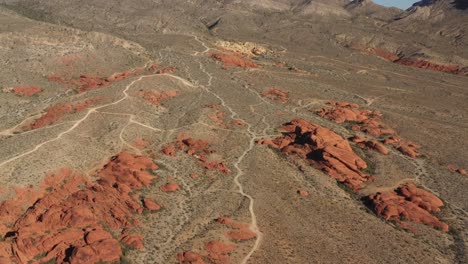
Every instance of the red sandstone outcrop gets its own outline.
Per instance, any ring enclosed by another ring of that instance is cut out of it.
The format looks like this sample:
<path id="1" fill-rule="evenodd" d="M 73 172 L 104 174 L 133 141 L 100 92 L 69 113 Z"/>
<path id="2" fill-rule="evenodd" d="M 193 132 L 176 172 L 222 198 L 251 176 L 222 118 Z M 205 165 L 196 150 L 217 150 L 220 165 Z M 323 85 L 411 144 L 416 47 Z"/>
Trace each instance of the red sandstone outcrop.
<path id="1" fill-rule="evenodd" d="M 238 240 L 248 240 L 252 239 L 256 237 L 256 233 L 251 230 L 250 229 L 250 225 L 245 223 L 238 222 L 228 218 L 222 217 L 221 217 L 217 219 L 218 224 L 219 223 L 225 225 L 236 230 L 231 230 L 226 232 L 226 236 L 231 239 Z"/>
<path id="2" fill-rule="evenodd" d="M 353 46 L 352 48 L 369 54 L 374 55 L 394 63 L 402 65 L 424 69 L 449 73 L 456 74 L 465 74 L 466 67 L 460 65 L 452 64 L 448 64 L 440 63 L 420 58 L 414 57 L 397 56 L 393 53 L 383 49 L 371 47 L 367 47 Z"/>
<path id="3" fill-rule="evenodd" d="M 397 149 L 402 153 L 412 158 L 416 158 L 422 154 L 419 152 L 420 146 L 408 141 L 403 141 L 405 142 L 400 143 Z"/>
<path id="4" fill-rule="evenodd" d="M 331 107 L 323 108 L 317 112 L 318 115 L 333 121 L 337 123 L 352 122 L 356 122 L 360 125 L 353 126 L 352 130 L 359 130 L 365 133 L 369 134 L 373 136 L 390 135 L 396 135 L 396 132 L 392 129 L 386 126 L 381 120 L 382 114 L 378 112 L 374 111 L 360 109 L 359 105 L 350 103 L 340 102 L 330 102 L 327 104 Z"/>
<path id="5" fill-rule="evenodd" d="M 383 140 L 382 141 L 383 144 L 388 145 L 393 145 L 398 143 L 402 140 L 399 137 L 395 136 L 391 136 L 389 137 L 388 137 Z"/>
<path id="6" fill-rule="evenodd" d="M 307 197 L 309 196 L 309 192 L 304 190 L 297 190 L 297 194 L 298 194 L 302 197 Z"/>
<path id="7" fill-rule="evenodd" d="M 386 125 L 381 119 L 382 114 L 378 112 L 360 109 L 359 105 L 345 102 L 328 102 L 329 107 L 323 108 L 317 112 L 318 115 L 338 123 L 351 122 L 357 122 L 358 124 L 351 127 L 352 131 L 361 131 L 372 136 L 381 137 L 387 135 L 386 139 L 381 140 L 384 144 L 393 145 L 402 153 L 410 157 L 415 158 L 422 154 L 418 151 L 421 147 L 412 142 L 401 140 L 397 135 L 396 131 Z M 376 141 L 364 141 L 362 142 L 357 142 L 359 147 L 373 148 L 385 155 L 389 151 L 383 145 Z"/>
<path id="8" fill-rule="evenodd" d="M 376 214 L 388 221 L 390 220 L 395 221 L 404 228 L 409 229 L 409 225 L 404 221 L 410 221 L 427 225 L 440 229 L 447 232 L 449 228 L 447 224 L 441 221 L 429 212 L 438 212 L 443 205 L 443 203 L 439 198 L 432 194 L 415 186 L 415 185 L 411 183 L 401 187 L 395 191 L 379 193 L 369 196 L 372 208 Z"/>
<path id="9" fill-rule="evenodd" d="M 143 239 L 145 238 L 141 235 L 135 234 L 131 234 L 133 235 L 128 235 L 122 238 L 121 241 L 126 245 L 134 249 L 140 249 L 144 248 L 144 244 Z"/>
<path id="10" fill-rule="evenodd" d="M 441 64 L 418 58 L 406 58 L 404 57 L 395 61 L 394 62 L 401 65 L 404 65 L 418 68 L 431 70 L 436 71 L 444 72 L 448 73 L 457 74 L 461 73 L 463 69 L 463 66 L 450 64 Z"/>
<path id="11" fill-rule="evenodd" d="M 114 262 L 119 260 L 122 254 L 118 239 L 113 237 L 107 230 L 115 231 L 131 228 L 136 222 L 133 218 L 133 214 L 142 212 L 139 195 L 134 192 L 150 184 L 155 177 L 148 171 L 158 169 L 157 165 L 145 157 L 123 152 L 112 158 L 109 162 L 96 172 L 98 179 L 94 184 L 83 176 L 66 169 L 47 177 L 38 189 L 27 187 L 17 193 L 22 195 L 0 203 L 0 217 L 1 223 L 9 227 L 8 232 L 13 235 L 6 240 L 10 248 L 0 256 L 12 262 L 23 263 L 35 262 L 40 263 L 55 260 L 55 263 L 81 263 Z M 123 242 L 140 249 L 142 245 L 142 237 L 137 235 L 126 235 L 121 238 Z"/>
<path id="12" fill-rule="evenodd" d="M 226 54 L 220 53 L 216 53 L 214 54 L 210 54 L 210 57 L 219 61 L 223 63 L 225 67 L 229 67 L 229 66 L 233 67 L 250 68 L 258 68 L 259 66 L 254 62 L 236 55 Z"/>
<path id="13" fill-rule="evenodd" d="M 12 92 L 17 95 L 24 96 L 31 96 L 36 94 L 42 91 L 42 88 L 38 86 L 29 86 L 23 85 L 21 86 L 17 86 L 13 88 L 12 87 Z"/>
<path id="14" fill-rule="evenodd" d="M 206 250 L 213 253 L 220 254 L 226 254 L 231 252 L 238 247 L 234 244 L 227 244 L 223 242 L 219 241 L 210 241 L 205 244 L 205 246 Z"/>
<path id="15" fill-rule="evenodd" d="M 206 243 L 205 244 L 205 248 L 209 253 L 207 257 L 211 260 L 216 263 L 229 263 L 229 258 L 228 254 L 232 252 L 233 250 L 237 248 L 237 244 L 228 244 L 221 241 L 217 241 L 213 240 L 215 241 L 210 241 Z"/>
<path id="16" fill-rule="evenodd" d="M 458 167 L 459 166 L 457 166 L 453 164 L 449 164 L 447 167 L 450 171 L 458 173 L 462 175 L 468 175 L 466 170 Z"/>
<path id="17" fill-rule="evenodd" d="M 160 187 L 161 191 L 166 192 L 175 192 L 181 190 L 181 188 L 177 183 L 171 182 L 172 183 L 168 183 Z"/>
<path id="18" fill-rule="evenodd" d="M 179 264 L 205 264 L 205 263 L 200 255 L 194 252 L 190 251 L 185 251 L 187 252 L 180 253 L 177 255 L 177 259 L 179 262 Z"/>
<path id="19" fill-rule="evenodd" d="M 141 90 L 137 95 L 145 99 L 150 104 L 159 106 L 163 102 L 178 95 L 177 91 L 165 91 L 161 92 L 156 90 Z"/>
<path id="20" fill-rule="evenodd" d="M 239 126 L 245 126 L 246 124 L 244 121 L 240 120 L 235 120 L 231 122 L 231 124 Z"/>
<path id="21" fill-rule="evenodd" d="M 182 151 L 195 158 L 200 161 L 201 166 L 206 169 L 211 170 L 216 170 L 222 173 L 228 174 L 232 172 L 231 171 L 224 162 L 217 159 L 213 159 L 211 155 L 215 153 L 215 151 L 210 149 L 210 144 L 206 141 L 192 138 L 186 134 L 183 133 L 178 135 L 177 140 L 173 143 L 168 144 L 162 149 L 162 153 L 169 156 L 175 156 L 177 150 Z"/>
<path id="22" fill-rule="evenodd" d="M 262 97 L 263 96 L 272 100 L 276 100 L 279 101 L 284 104 L 288 102 L 289 100 L 289 93 L 288 91 L 284 91 L 277 88 L 270 88 L 268 89 L 262 93 Z"/>
<path id="23" fill-rule="evenodd" d="M 372 177 L 360 171 L 367 168 L 367 163 L 355 154 L 347 140 L 332 131 L 328 129 L 301 119 L 296 119 L 283 126 L 281 130 L 285 131 L 283 136 L 272 140 L 261 140 L 257 143 L 271 146 L 280 150 L 284 155 L 296 155 L 306 160 L 317 168 L 321 169 L 333 178 L 351 188 L 355 190 L 362 188 L 362 184 L 372 179 Z"/>
<path id="24" fill-rule="evenodd" d="M 26 130 L 31 130 L 41 128 L 52 124 L 56 122 L 65 116 L 65 115 L 86 110 L 90 106 L 94 104 L 98 99 L 88 99 L 83 101 L 75 103 L 60 103 L 47 108 L 42 116 L 33 121 L 32 123 L 22 128 Z"/>
<path id="25" fill-rule="evenodd" d="M 200 175 L 196 173 L 192 173 L 190 176 L 190 178 L 195 179 L 199 178 L 200 176 Z"/>
<path id="26" fill-rule="evenodd" d="M 159 211 L 161 208 L 161 206 L 157 203 L 151 199 L 150 198 L 146 198 L 144 199 L 143 200 L 143 204 L 146 209 L 150 211 Z"/>
<path id="27" fill-rule="evenodd" d="M 351 141 L 361 148 L 374 150 L 384 155 L 387 155 L 389 152 L 389 150 L 382 144 L 376 141 L 367 139 L 363 137 L 359 136 L 355 136 L 351 138 Z"/>
<path id="28" fill-rule="evenodd" d="M 97 89 L 108 86 L 113 83 L 121 81 L 133 76 L 137 76 L 142 74 L 145 68 L 134 68 L 136 69 L 131 69 L 121 72 L 115 73 L 111 75 L 106 77 L 93 75 L 89 75 L 83 74 L 78 77 L 71 77 L 70 75 L 74 74 L 73 71 L 64 73 L 60 73 L 51 75 L 48 78 L 49 81 L 67 85 L 72 86 L 78 93 L 82 93 L 91 90 Z"/>
<path id="29" fill-rule="evenodd" d="M 222 127 L 226 127 L 227 126 L 224 121 L 225 115 L 225 113 L 223 111 L 217 110 L 213 113 L 208 115 L 208 117 L 212 120 L 218 125 Z"/>

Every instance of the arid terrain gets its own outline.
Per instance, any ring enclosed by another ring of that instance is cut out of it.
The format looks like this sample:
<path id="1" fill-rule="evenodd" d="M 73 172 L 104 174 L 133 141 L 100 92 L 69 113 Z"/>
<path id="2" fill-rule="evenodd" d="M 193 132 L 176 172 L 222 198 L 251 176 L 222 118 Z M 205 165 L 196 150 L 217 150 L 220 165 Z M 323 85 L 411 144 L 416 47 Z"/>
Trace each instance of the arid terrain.
<path id="1" fill-rule="evenodd" d="M 424 0 L 405 10 L 380 6 L 369 0 L 192 0 L 0 0 L 0 263 L 158 263 L 209 264 L 236 263 L 468 263 L 468 3 L 464 0 Z"/>

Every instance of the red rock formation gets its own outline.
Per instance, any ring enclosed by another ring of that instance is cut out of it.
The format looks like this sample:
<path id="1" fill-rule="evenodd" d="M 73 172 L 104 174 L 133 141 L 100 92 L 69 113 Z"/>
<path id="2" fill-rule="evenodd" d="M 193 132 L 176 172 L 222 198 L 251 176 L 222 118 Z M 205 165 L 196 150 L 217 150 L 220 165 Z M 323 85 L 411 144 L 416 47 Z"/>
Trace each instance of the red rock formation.
<path id="1" fill-rule="evenodd" d="M 210 252 L 218 254 L 227 254 L 233 251 L 233 250 L 238 247 L 234 244 L 227 244 L 223 242 L 219 241 L 210 241 L 206 243 L 205 244 L 205 249 Z"/>
<path id="2" fill-rule="evenodd" d="M 142 74 L 144 70 L 143 68 L 130 69 L 122 72 L 116 73 L 106 77 L 101 76 L 81 74 L 78 78 L 69 76 L 73 74 L 73 68 L 69 65 L 67 66 L 71 67 L 69 72 L 53 74 L 48 77 L 49 81 L 71 86 L 79 93 L 82 93 L 91 90 L 97 89 L 108 86 L 113 83 L 121 81 L 133 76 L 137 76 Z"/>
<path id="3" fill-rule="evenodd" d="M 217 124 L 222 127 L 226 127 L 227 126 L 224 121 L 225 115 L 225 113 L 219 110 L 217 110 L 213 113 L 208 115 L 208 117 L 212 120 Z"/>
<path id="4" fill-rule="evenodd" d="M 421 155 L 419 151 L 419 150 L 421 147 L 420 146 L 408 141 L 401 142 L 397 149 L 402 153 L 412 158 L 416 158 Z"/>
<path id="5" fill-rule="evenodd" d="M 176 156 L 176 150 L 174 144 L 169 144 L 167 145 L 163 148 L 161 152 L 165 155 L 170 156 L 174 156 L 172 157 Z"/>
<path id="6" fill-rule="evenodd" d="M 236 230 L 231 230 L 226 232 L 226 236 L 229 238 L 236 240 L 248 240 L 252 239 L 256 237 L 256 233 L 251 230 L 250 229 L 250 225 L 245 223 L 238 222 L 228 218 L 226 218 L 222 217 L 217 219 L 217 222 L 224 225 Z"/>
<path id="7" fill-rule="evenodd" d="M 297 190 L 297 194 L 298 194 L 302 197 L 307 197 L 309 196 L 309 192 L 304 190 Z"/>
<path id="8" fill-rule="evenodd" d="M 264 144 L 281 150 L 282 154 L 289 155 L 294 154 L 306 160 L 317 168 L 321 169 L 333 178 L 356 191 L 361 188 L 362 184 L 372 179 L 372 177 L 360 171 L 363 169 L 367 169 L 367 163 L 355 154 L 347 140 L 332 131 L 328 129 L 301 119 L 297 119 L 283 126 L 282 130 L 285 131 L 284 136 L 271 140 L 262 140 L 257 143 Z"/>
<path id="9" fill-rule="evenodd" d="M 159 106 L 162 102 L 167 100 L 178 95 L 177 91 L 166 91 L 160 92 L 156 90 L 141 90 L 137 95 L 143 98 L 150 103 L 150 104 Z"/>
<path id="10" fill-rule="evenodd" d="M 263 96 L 272 100 L 276 100 L 279 101 L 284 104 L 288 102 L 289 100 L 289 93 L 288 91 L 284 91 L 277 88 L 269 88 L 269 89 L 263 92 L 262 95 Z"/>
<path id="11" fill-rule="evenodd" d="M 146 209 L 150 211 L 159 211 L 161 208 L 161 206 L 157 203 L 151 199 L 150 198 L 146 198 L 144 199 L 143 200 L 143 204 Z"/>
<path id="12" fill-rule="evenodd" d="M 159 168 L 153 162 L 145 157 L 122 152 L 96 172 L 98 179 L 94 184 L 85 177 L 65 169 L 56 174 L 48 176 L 36 191 L 33 187 L 26 187 L 22 193 L 28 195 L 7 200 L 0 205 L 0 215 L 1 223 L 9 227 L 9 233 L 14 235 L 5 241 L 10 245 L 10 249 L 0 256 L 18 263 L 45 262 L 55 259 L 55 263 L 81 263 L 114 262 L 119 260 L 122 254 L 118 240 L 111 235 L 107 230 L 118 231 L 122 229 L 127 229 L 135 225 L 132 213 L 141 213 L 143 209 L 139 202 L 139 196 L 134 192 L 150 184 L 155 177 L 147 171 Z M 142 245 L 137 235 L 128 235 L 123 237 L 122 241 L 138 248 Z"/>
<path id="13" fill-rule="evenodd" d="M 369 54 L 374 55 L 394 63 L 402 65 L 424 69 L 449 73 L 456 74 L 465 74 L 466 67 L 460 65 L 450 64 L 444 64 L 431 61 L 420 58 L 412 57 L 398 56 L 393 53 L 383 49 L 378 48 L 368 47 L 353 46 L 352 48 Z"/>
<path id="14" fill-rule="evenodd" d="M 205 263 L 200 255 L 194 252 L 190 251 L 185 251 L 187 252 L 180 253 L 177 255 L 177 259 L 179 262 L 179 264 L 205 264 Z"/>
<path id="15" fill-rule="evenodd" d="M 355 136 L 350 140 L 353 142 L 358 144 L 355 144 L 361 148 L 374 150 L 384 155 L 387 155 L 389 152 L 389 150 L 382 144 L 376 141 L 370 140 L 360 136 Z"/>
<path id="16" fill-rule="evenodd" d="M 390 220 L 395 221 L 404 228 L 409 229 L 409 225 L 404 221 L 410 221 L 427 225 L 440 229 L 447 232 L 449 228 L 447 224 L 442 222 L 429 212 L 438 212 L 443 205 L 443 202 L 437 197 L 430 193 L 415 186 L 414 184 L 410 183 L 394 191 L 379 193 L 369 196 L 372 208 L 376 214 L 388 221 Z"/>
<path id="17" fill-rule="evenodd" d="M 352 122 L 365 123 L 363 122 L 371 123 L 370 125 L 374 126 L 378 126 L 380 124 L 380 120 L 381 114 L 375 111 L 365 110 L 359 109 L 359 105 L 353 103 L 339 102 L 331 102 L 326 103 L 331 107 L 323 108 L 316 113 L 322 117 L 333 121 L 337 123 Z"/>
<path id="18" fill-rule="evenodd" d="M 175 192 L 181 190 L 181 188 L 177 183 L 171 182 L 172 183 L 168 183 L 160 187 L 161 191 L 166 192 Z"/>
<path id="19" fill-rule="evenodd" d="M 247 124 L 241 120 L 235 120 L 231 122 L 231 124 L 240 126 L 244 126 Z"/>
<path id="20" fill-rule="evenodd" d="M 398 143 L 402 140 L 399 137 L 395 136 L 391 136 L 386 138 L 381 142 L 384 143 L 386 145 L 393 145 Z"/>
<path id="21" fill-rule="evenodd" d="M 201 176 L 199 174 L 193 173 L 190 175 L 190 178 L 195 179 L 199 178 Z"/>
<path id="22" fill-rule="evenodd" d="M 467 175 L 467 173 L 465 169 L 460 168 L 457 166 L 453 164 L 449 164 L 447 167 L 451 172 L 454 172 L 458 173 L 462 175 Z"/>
<path id="23" fill-rule="evenodd" d="M 84 111 L 86 109 L 97 101 L 97 99 L 89 99 L 76 103 L 60 103 L 52 106 L 46 109 L 44 114 L 40 117 L 32 122 L 32 123 L 28 125 L 23 128 L 25 130 L 31 130 L 41 128 L 52 124 L 56 122 L 68 114 Z"/>
<path id="24" fill-rule="evenodd" d="M 121 241 L 126 245 L 134 249 L 140 249 L 144 248 L 144 244 L 143 241 L 144 237 L 141 235 L 136 234 L 132 235 L 128 235 L 122 238 Z"/>
<path id="25" fill-rule="evenodd" d="M 190 155 L 199 160 L 202 167 L 209 170 L 216 170 L 222 173 L 228 174 L 232 172 L 231 171 L 224 162 L 216 159 L 212 159 L 211 156 L 216 152 L 213 150 L 209 150 L 210 144 L 203 140 L 197 140 L 192 138 L 186 134 L 182 133 L 178 135 L 176 142 L 168 144 L 164 147 L 162 151 L 165 155 L 172 156 L 176 156 L 176 148 L 181 151 L 183 151 Z"/>
<path id="26" fill-rule="evenodd" d="M 441 64 L 422 59 L 418 58 L 408 58 L 404 57 L 395 61 L 394 62 L 401 65 L 404 65 L 418 68 L 431 70 L 436 71 L 444 72 L 448 73 L 457 74 L 462 72 L 463 66 L 450 64 Z"/>
<path id="27" fill-rule="evenodd" d="M 27 96 L 31 96 L 36 94 L 42 91 L 42 88 L 38 86 L 28 86 L 24 85 L 22 86 L 17 86 L 12 89 L 12 92 L 16 94 L 16 95 Z"/>
<path id="28" fill-rule="evenodd" d="M 210 54 L 210 57 L 217 60 L 221 62 L 227 67 L 232 66 L 232 67 L 251 68 L 257 68 L 259 67 L 256 63 L 249 60 L 236 55 L 232 55 L 219 53 L 214 53 L 216 54 Z"/>

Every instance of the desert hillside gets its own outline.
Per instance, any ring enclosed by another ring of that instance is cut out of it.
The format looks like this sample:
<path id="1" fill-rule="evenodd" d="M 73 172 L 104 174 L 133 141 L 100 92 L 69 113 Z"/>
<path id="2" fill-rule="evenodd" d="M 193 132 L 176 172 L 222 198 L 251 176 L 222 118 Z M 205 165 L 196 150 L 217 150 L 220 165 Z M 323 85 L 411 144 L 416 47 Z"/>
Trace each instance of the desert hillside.
<path id="1" fill-rule="evenodd" d="M 257 0 L 117 0 L 0 0 L 0 235 L 0 263 L 164 263 L 197 264 L 250 263 L 468 263 L 468 173 L 468 5 L 463 1 L 443 0 L 421 1 L 406 10 L 384 7 L 369 0 Z"/>

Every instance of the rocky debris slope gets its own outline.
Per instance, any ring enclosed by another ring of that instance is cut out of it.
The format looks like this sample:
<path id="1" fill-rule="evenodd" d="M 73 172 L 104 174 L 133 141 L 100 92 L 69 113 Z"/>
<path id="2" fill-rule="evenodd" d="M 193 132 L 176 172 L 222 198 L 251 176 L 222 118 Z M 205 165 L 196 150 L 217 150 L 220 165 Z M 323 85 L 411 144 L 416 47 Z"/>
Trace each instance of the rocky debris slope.
<path id="1" fill-rule="evenodd" d="M 49 175 L 38 189 L 28 187 L 18 190 L 16 196 L 9 200 L 3 202 L 0 206 L 1 231 L 5 241 L 1 242 L 0 260 L 22 263 L 42 263 L 52 261 L 56 263 L 96 263 L 100 261 L 109 262 L 119 261 L 122 254 L 120 242 L 134 248 L 143 248 L 143 236 L 131 234 L 131 228 L 137 224 L 133 217 L 135 213 L 141 214 L 144 209 L 137 191 L 150 185 L 155 176 L 150 173 L 159 167 L 146 157 L 134 155 L 126 152 L 122 152 L 114 157 L 105 165 L 97 171 L 97 179 L 94 183 L 86 177 L 68 169 L 64 169 L 55 174 Z M 144 200 L 145 207 L 153 211 L 159 209 L 154 201 Z"/>

